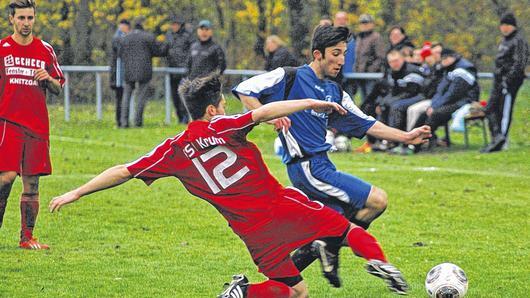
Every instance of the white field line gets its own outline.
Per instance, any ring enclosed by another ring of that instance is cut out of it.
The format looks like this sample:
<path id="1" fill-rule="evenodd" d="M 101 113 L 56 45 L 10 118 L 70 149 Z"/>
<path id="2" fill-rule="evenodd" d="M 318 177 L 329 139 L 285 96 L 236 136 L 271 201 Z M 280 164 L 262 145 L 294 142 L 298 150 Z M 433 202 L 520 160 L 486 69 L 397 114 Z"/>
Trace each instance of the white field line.
<path id="1" fill-rule="evenodd" d="M 407 166 L 387 165 L 378 165 L 374 167 L 357 167 L 354 171 L 369 172 L 399 172 L 403 171 L 424 172 L 436 172 L 486 176 L 501 177 L 513 178 L 530 179 L 530 176 L 522 174 L 511 172 L 488 171 L 472 170 L 461 169 L 441 167 L 421 167 Z M 50 138 L 53 141 L 102 146 L 106 146 L 120 148 L 149 151 L 149 147 L 145 146 L 132 145 L 115 142 L 101 141 L 86 139 L 51 135 Z M 67 175 L 53 175 L 50 177 L 65 178 L 93 177 L 98 174 L 71 174 Z M 278 159 L 277 156 L 269 154 L 264 154 L 263 157 L 269 159 Z M 358 162 L 356 165 L 360 165 Z"/>

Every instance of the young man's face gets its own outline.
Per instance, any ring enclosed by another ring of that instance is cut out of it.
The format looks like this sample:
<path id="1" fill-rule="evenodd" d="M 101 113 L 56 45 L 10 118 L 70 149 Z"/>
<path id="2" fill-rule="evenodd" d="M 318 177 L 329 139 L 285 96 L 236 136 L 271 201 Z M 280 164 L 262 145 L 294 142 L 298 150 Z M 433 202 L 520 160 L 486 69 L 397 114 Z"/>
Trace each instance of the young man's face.
<path id="1" fill-rule="evenodd" d="M 9 15 L 9 20 L 13 25 L 14 33 L 22 36 L 27 37 L 31 35 L 35 19 L 35 10 L 32 8 L 16 8 L 14 16 Z"/>
<path id="2" fill-rule="evenodd" d="M 431 51 L 432 55 L 436 63 L 440 62 L 441 61 L 441 57 L 442 47 L 440 46 L 436 46 L 431 49 Z"/>
<path id="3" fill-rule="evenodd" d="M 392 45 L 396 45 L 397 44 L 405 38 L 405 36 L 401 31 L 399 28 L 395 28 L 390 32 L 389 37 L 389 39 Z"/>
<path id="4" fill-rule="evenodd" d="M 347 48 L 346 42 L 342 41 L 335 45 L 330 47 L 325 48 L 325 55 L 323 56 L 320 55 L 315 57 L 317 60 L 320 59 L 321 70 L 323 75 L 329 77 L 333 78 L 337 76 L 341 69 L 344 64 L 346 48 Z"/>
<path id="5" fill-rule="evenodd" d="M 405 61 L 403 55 L 402 55 L 399 53 L 393 52 L 387 55 L 387 60 L 390 67 L 393 71 L 399 71 L 402 67 Z"/>
<path id="6" fill-rule="evenodd" d="M 516 28 L 514 26 L 506 24 L 502 24 L 499 26 L 499 30 L 500 30 L 502 35 L 505 36 L 509 36 Z"/>
<path id="7" fill-rule="evenodd" d="M 197 34 L 200 41 L 206 41 L 211 38 L 211 37 L 213 33 L 211 28 L 203 27 L 199 27 L 197 30 Z"/>

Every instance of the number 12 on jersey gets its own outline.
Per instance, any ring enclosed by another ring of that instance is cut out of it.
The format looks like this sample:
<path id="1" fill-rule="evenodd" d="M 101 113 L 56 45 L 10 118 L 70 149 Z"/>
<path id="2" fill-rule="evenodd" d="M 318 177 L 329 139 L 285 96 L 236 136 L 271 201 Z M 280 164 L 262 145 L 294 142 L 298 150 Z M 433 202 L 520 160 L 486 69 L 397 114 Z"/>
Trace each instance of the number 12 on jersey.
<path id="1" fill-rule="evenodd" d="M 218 146 L 213 149 L 191 160 L 213 193 L 217 195 L 221 190 L 219 186 L 223 189 L 227 188 L 231 185 L 238 181 L 250 171 L 247 165 L 243 167 L 230 177 L 226 177 L 223 172 L 230 167 L 233 166 L 237 159 L 237 155 L 227 147 L 223 146 Z M 213 177 L 207 172 L 202 163 L 206 162 L 215 156 L 220 154 L 225 154 L 227 158 L 214 167 L 212 171 Z"/>

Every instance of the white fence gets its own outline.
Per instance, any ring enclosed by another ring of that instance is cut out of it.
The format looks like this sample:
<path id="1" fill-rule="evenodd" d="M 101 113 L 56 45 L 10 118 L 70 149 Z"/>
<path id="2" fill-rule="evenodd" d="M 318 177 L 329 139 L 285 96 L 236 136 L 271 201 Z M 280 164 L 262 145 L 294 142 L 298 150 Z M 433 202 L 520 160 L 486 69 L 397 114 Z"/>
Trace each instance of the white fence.
<path id="1" fill-rule="evenodd" d="M 66 81 L 64 88 L 64 100 L 65 120 L 70 121 L 70 107 L 71 101 L 69 77 L 70 79 L 70 73 L 94 73 L 96 81 L 96 116 L 98 120 L 102 120 L 102 73 L 106 73 L 110 72 L 110 66 L 62 66 Z M 184 74 L 187 69 L 183 68 L 154 67 L 153 72 L 165 75 L 164 76 L 164 88 L 165 110 L 165 123 L 170 125 L 171 119 L 172 102 L 171 95 L 170 74 Z M 223 75 L 239 76 L 244 80 L 248 78 L 266 72 L 262 70 L 246 70 L 226 69 Z M 382 78 L 383 74 L 381 73 L 351 73 L 345 75 L 346 78 L 355 79 L 377 79 Z M 493 79 L 493 73 L 479 73 L 479 78 L 486 79 Z M 130 107 L 131 111 L 130 115 L 134 115 L 134 98 L 132 98 Z"/>

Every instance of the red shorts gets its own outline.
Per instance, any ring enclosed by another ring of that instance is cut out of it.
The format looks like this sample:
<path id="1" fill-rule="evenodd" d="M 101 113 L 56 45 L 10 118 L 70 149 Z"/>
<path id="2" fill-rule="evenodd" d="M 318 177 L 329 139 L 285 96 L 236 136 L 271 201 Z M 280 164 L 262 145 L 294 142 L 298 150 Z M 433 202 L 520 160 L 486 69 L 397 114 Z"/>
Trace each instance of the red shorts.
<path id="1" fill-rule="evenodd" d="M 348 220 L 334 210 L 308 198 L 299 189 L 287 188 L 280 198 L 273 202 L 272 221 L 241 237 L 246 244 L 255 263 L 263 274 L 269 278 L 281 278 L 298 276 L 300 273 L 290 258 L 290 253 L 299 247 L 318 239 L 329 237 L 340 237 L 346 232 L 350 224 Z"/>
<path id="2" fill-rule="evenodd" d="M 14 171 L 21 175 L 31 176 L 36 175 L 48 175 L 52 172 L 49 150 L 49 140 L 43 138 L 31 133 L 27 129 L 2 119 L 0 119 L 0 172 Z"/>

